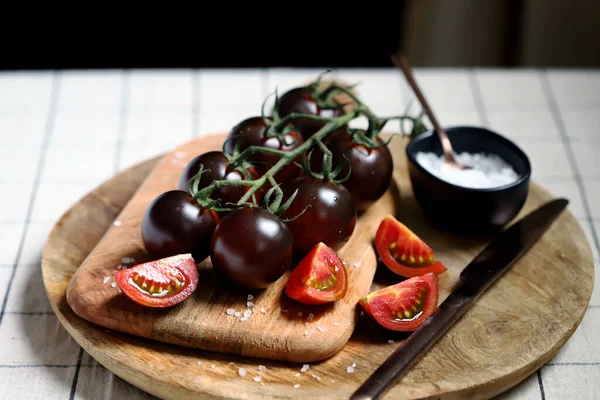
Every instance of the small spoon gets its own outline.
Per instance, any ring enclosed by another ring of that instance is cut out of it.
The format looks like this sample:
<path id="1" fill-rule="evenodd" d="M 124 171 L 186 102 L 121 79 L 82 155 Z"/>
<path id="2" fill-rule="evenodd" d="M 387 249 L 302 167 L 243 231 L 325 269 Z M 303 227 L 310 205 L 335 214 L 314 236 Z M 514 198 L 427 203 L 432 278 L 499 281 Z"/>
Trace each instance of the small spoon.
<path id="1" fill-rule="evenodd" d="M 471 168 L 460 162 L 455 158 L 453 149 L 450 141 L 446 133 L 440 125 L 429 105 L 417 84 L 412 73 L 411 68 L 405 55 L 401 54 L 393 54 L 391 57 L 393 64 L 403 72 L 409 84 L 416 95 L 428 117 L 434 126 L 442 145 L 444 160 L 441 167 L 441 171 L 448 170 L 460 170 L 469 169 Z"/>

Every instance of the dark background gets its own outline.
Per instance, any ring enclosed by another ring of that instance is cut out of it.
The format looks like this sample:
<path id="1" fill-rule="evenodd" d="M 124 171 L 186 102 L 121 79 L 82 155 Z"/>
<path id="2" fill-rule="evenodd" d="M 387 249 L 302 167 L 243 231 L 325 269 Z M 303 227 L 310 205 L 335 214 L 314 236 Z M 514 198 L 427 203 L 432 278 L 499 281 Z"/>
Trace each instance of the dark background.
<path id="1" fill-rule="evenodd" d="M 227 2 L 196 2 L 197 11 L 181 9 L 173 15 L 173 7 L 165 7 L 165 16 L 148 18 L 133 15 L 126 21 L 101 20 L 93 23 L 91 14 L 88 19 L 74 18 L 62 23 L 46 24 L 35 37 L 19 36 L 17 46 L 3 50 L 0 59 L 0 69 L 93 68 L 161 68 L 214 67 L 360 67 L 391 66 L 390 53 L 398 47 L 402 36 L 404 1 L 366 4 L 357 1 L 358 8 L 348 6 L 348 2 L 314 3 L 312 7 L 285 2 L 255 4 Z M 357 23 L 356 14 L 361 15 L 361 22 Z M 5 46 L 15 42 L 5 40 Z"/>
<path id="2" fill-rule="evenodd" d="M 571 2 L 544 0 L 430 0 L 317 2 L 296 0 L 273 2 L 204 1 L 191 3 L 126 3 L 119 6 L 101 3 L 81 5 L 65 5 L 64 10 L 47 13 L 32 4 L 36 12 L 17 12 L 9 8 L 15 4 L 7 3 L 1 25 L 0 69 L 201 68 L 310 67 L 391 67 L 390 54 L 402 46 L 415 67 L 599 67 L 600 60 L 600 0 L 579 0 Z"/>

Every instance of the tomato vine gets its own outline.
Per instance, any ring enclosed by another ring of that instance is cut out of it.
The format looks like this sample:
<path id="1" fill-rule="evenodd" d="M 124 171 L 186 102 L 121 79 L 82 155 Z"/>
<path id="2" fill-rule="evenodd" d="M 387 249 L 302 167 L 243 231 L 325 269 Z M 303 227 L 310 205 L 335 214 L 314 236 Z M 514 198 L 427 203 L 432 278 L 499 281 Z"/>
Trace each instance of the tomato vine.
<path id="1" fill-rule="evenodd" d="M 416 117 L 406 114 L 389 117 L 378 117 L 352 90 L 356 85 L 345 86 L 333 81 L 326 88 L 321 88 L 322 73 L 317 79 L 308 85 L 313 100 L 322 108 L 337 109 L 350 106 L 348 111 L 340 116 L 326 117 L 304 113 L 292 112 L 281 118 L 278 111 L 279 96 L 275 90 L 275 104 L 271 117 L 265 116 L 264 108 L 267 100 L 262 105 L 261 116 L 266 126 L 266 136 L 276 138 L 282 143 L 286 143 L 286 134 L 294 130 L 294 122 L 301 119 L 319 122 L 324 125 L 297 147 L 288 151 L 253 145 L 239 152 L 239 141 L 233 155 L 228 156 L 230 167 L 244 173 L 247 179 L 243 180 L 215 180 L 207 186 L 198 190 L 198 183 L 203 172 L 202 167 L 198 173 L 190 179 L 188 190 L 193 197 L 202 207 L 219 212 L 231 210 L 241 206 L 258 206 L 255 194 L 268 183 L 271 187 L 264 198 L 268 203 L 265 208 L 279 215 L 290 205 L 293 197 L 282 204 L 283 193 L 275 179 L 277 173 L 300 156 L 303 156 L 304 162 L 301 167 L 313 177 L 326 181 L 343 182 L 335 179 L 342 169 L 342 165 L 333 166 L 331 153 L 323 143 L 327 136 L 341 128 L 346 128 L 351 141 L 372 149 L 382 146 L 387 146 L 391 138 L 386 142 L 377 139 L 380 132 L 390 120 L 399 120 L 402 128 L 405 120 L 413 123 L 413 129 L 409 136 L 420 133 L 425 129 L 422 119 L 422 114 Z M 258 178 L 252 179 L 245 171 L 253 164 L 247 160 L 252 156 L 260 153 L 279 156 L 279 160 Z M 217 200 L 211 199 L 211 195 L 216 189 L 230 185 L 243 185 L 249 188 L 236 204 L 222 204 Z M 323 171 L 319 173 L 311 172 L 307 164 L 310 160 L 313 150 L 319 148 L 323 154 Z M 349 123 L 359 117 L 367 117 L 368 127 L 365 131 L 347 128 Z M 341 104 L 336 97 L 344 95 L 351 99 L 351 103 Z M 402 129 L 402 134 L 407 134 Z"/>

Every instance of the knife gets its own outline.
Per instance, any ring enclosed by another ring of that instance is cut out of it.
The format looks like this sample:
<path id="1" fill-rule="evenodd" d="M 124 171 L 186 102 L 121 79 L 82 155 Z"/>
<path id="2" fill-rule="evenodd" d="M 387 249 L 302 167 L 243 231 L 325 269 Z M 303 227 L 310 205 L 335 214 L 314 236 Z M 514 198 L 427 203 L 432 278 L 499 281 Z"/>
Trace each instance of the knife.
<path id="1" fill-rule="evenodd" d="M 570 202 L 561 198 L 549 202 L 529 214 L 504 231 L 473 259 L 461 273 L 459 285 L 424 323 L 413 332 L 408 338 L 354 393 L 350 399 L 358 400 L 376 399 L 387 391 L 406 374 L 409 370 L 464 313 L 471 308 L 481 295 L 523 255 L 543 234 Z"/>

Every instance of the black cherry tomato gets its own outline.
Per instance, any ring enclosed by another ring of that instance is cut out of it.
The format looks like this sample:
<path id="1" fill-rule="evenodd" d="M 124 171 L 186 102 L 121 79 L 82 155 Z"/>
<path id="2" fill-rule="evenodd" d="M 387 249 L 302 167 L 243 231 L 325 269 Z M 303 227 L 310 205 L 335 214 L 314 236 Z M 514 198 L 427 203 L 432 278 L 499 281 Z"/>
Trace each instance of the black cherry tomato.
<path id="1" fill-rule="evenodd" d="M 300 146 L 304 141 L 299 132 L 291 132 L 285 135 L 283 143 L 276 137 L 267 137 L 267 125 L 262 117 L 251 117 L 244 120 L 238 124 L 231 130 L 226 139 L 225 148 L 225 152 L 232 155 L 236 144 L 240 140 L 239 150 L 240 152 L 251 146 L 258 146 L 283 151 L 290 151 Z M 280 156 L 275 154 L 257 153 L 248 158 L 248 161 L 255 164 L 257 172 L 262 175 L 271 167 L 280 160 Z M 301 169 L 291 161 L 277 173 L 274 178 L 279 183 L 285 182 L 293 179 L 301 174 Z M 300 161 L 300 155 L 296 161 Z"/>
<path id="2" fill-rule="evenodd" d="M 324 143 L 331 152 L 334 167 L 343 162 L 345 166 L 338 177 L 344 177 L 348 174 L 349 166 L 351 172 L 349 178 L 342 183 L 351 193 L 358 211 L 365 211 L 386 192 L 390 185 L 394 168 L 392 156 L 387 146 L 383 145 L 372 149 L 362 144 L 354 143 L 345 129 L 339 129 L 326 137 Z M 311 162 L 316 172 L 322 172 L 323 153 L 317 148 L 311 157 Z M 349 164 L 343 158 L 344 154 L 348 158 Z M 377 143 L 382 144 L 381 139 L 377 138 Z"/>
<path id="3" fill-rule="evenodd" d="M 401 276 L 409 278 L 431 272 L 437 274 L 444 272 L 447 269 L 443 263 L 439 261 L 435 261 L 435 255 L 433 250 L 420 238 L 406 226 L 390 215 L 383 219 L 378 228 L 375 239 L 375 243 L 379 256 L 387 267 L 393 272 Z"/>
<path id="4" fill-rule="evenodd" d="M 287 201 L 294 192 L 298 190 L 297 194 L 290 206 L 281 216 L 285 220 L 291 220 L 286 222 L 292 234 L 294 242 L 294 248 L 302 253 L 307 253 L 321 241 L 335 251 L 341 249 L 351 236 L 356 225 L 357 213 L 350 192 L 340 183 L 328 182 L 308 176 L 303 176 L 282 185 L 282 189 L 284 193 L 283 201 Z"/>
<path id="5" fill-rule="evenodd" d="M 372 318 L 380 325 L 389 330 L 406 332 L 415 330 L 427 319 L 432 315 L 438 305 L 439 291 L 437 279 L 434 273 L 427 274 L 411 278 L 391 286 L 375 291 L 360 299 L 359 303 L 365 313 Z"/>
<path id="6" fill-rule="evenodd" d="M 144 214 L 141 227 L 143 241 L 148 254 L 158 258 L 162 258 L 179 254 L 191 253 L 194 259 L 199 263 L 208 257 L 211 237 L 219 219 L 215 211 L 203 209 L 188 192 L 177 190 L 172 190 L 159 195 L 152 201 Z"/>
<path id="7" fill-rule="evenodd" d="M 213 265 L 216 270 L 235 285 L 252 289 L 263 289 L 279 279 L 290 265 L 292 257 L 292 235 L 283 221 L 274 214 L 263 208 L 257 207 L 240 207 L 227 214 L 217 226 L 212 236 L 210 257 Z"/>
<path id="8" fill-rule="evenodd" d="M 115 279 L 119 288 L 125 296 L 134 302 L 143 306 L 160 308 L 169 307 L 179 303 L 191 295 L 198 285 L 198 273 L 196 263 L 190 254 L 181 254 L 136 265 L 130 268 L 118 270 L 115 274 Z"/>
<path id="9" fill-rule="evenodd" d="M 280 117 L 283 118 L 291 113 L 300 113 L 330 118 L 340 116 L 344 114 L 343 109 L 337 109 L 323 108 L 319 107 L 316 101 L 311 96 L 311 89 L 306 86 L 292 89 L 284 93 L 279 100 L 278 112 Z M 294 126 L 300 130 L 305 140 L 311 136 L 324 126 L 326 122 L 302 118 L 293 120 Z"/>
<path id="10" fill-rule="evenodd" d="M 303 304 L 315 305 L 333 302 L 345 296 L 348 288 L 347 275 L 346 268 L 337 253 L 323 243 L 318 243 L 300 262 L 295 268 L 289 278 L 285 288 L 287 296 Z"/>
<path id="11" fill-rule="evenodd" d="M 240 171 L 229 168 L 229 162 L 223 152 L 219 151 L 210 151 L 197 156 L 188 163 L 182 172 L 178 186 L 178 190 L 187 191 L 189 182 L 199 171 L 201 164 L 204 170 L 200 180 L 199 189 L 207 187 L 215 180 L 246 180 L 246 178 Z M 220 199 L 224 206 L 236 204 L 240 199 L 248 190 L 250 186 L 238 185 L 228 185 L 215 189 L 211 195 L 211 199 Z M 252 180 L 259 178 L 258 174 L 254 168 L 247 168 L 246 172 Z M 257 201 L 260 201 L 260 191 L 257 192 Z"/>

